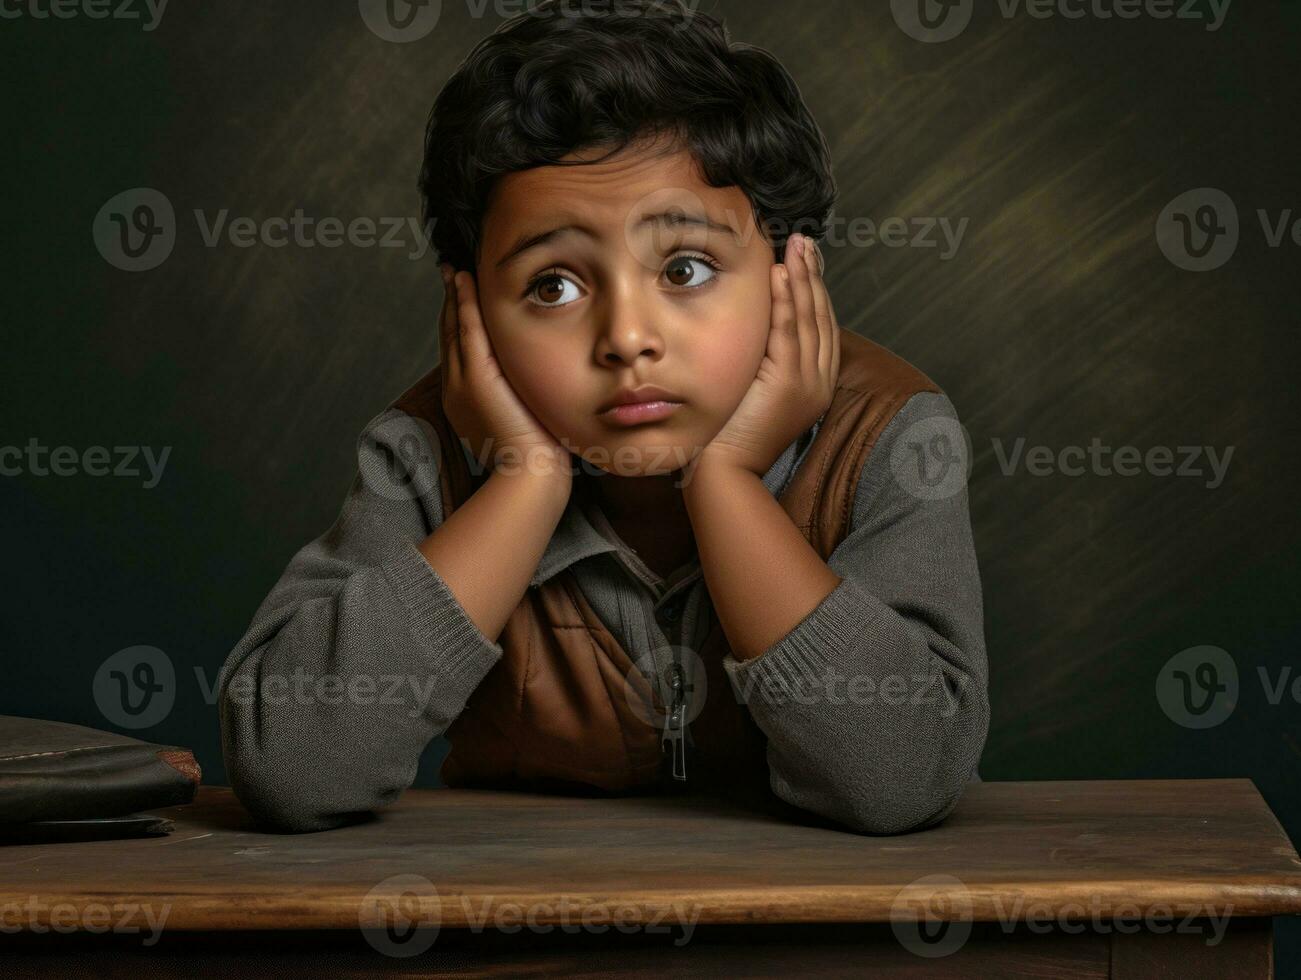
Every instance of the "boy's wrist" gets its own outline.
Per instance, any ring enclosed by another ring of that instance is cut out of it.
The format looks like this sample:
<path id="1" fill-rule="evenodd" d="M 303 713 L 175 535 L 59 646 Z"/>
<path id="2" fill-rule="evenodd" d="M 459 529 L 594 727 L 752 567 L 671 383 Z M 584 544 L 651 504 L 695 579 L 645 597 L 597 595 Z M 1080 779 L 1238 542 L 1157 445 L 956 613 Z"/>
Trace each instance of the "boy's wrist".
<path id="1" fill-rule="evenodd" d="M 682 483 L 684 496 L 689 496 L 695 492 L 692 488 L 721 477 L 724 481 L 739 475 L 758 476 L 752 471 L 729 458 L 718 454 L 711 455 L 708 451 L 703 451 L 683 469 L 683 479 Z"/>
<path id="2" fill-rule="evenodd" d="M 543 493 L 551 494 L 561 506 L 568 500 L 573 484 L 572 467 L 556 461 L 537 462 L 532 465 L 499 465 L 492 468 L 491 478 L 497 481 L 508 481 L 512 484 L 529 486 Z"/>

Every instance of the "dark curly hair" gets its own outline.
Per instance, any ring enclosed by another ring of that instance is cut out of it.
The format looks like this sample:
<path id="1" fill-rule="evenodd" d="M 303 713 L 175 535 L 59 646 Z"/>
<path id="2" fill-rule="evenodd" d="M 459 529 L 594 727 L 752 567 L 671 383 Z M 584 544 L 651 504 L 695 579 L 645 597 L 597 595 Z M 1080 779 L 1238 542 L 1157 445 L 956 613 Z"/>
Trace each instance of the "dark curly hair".
<path id="1" fill-rule="evenodd" d="M 559 159 L 576 151 L 612 146 L 611 156 L 629 145 L 668 134 L 689 151 L 711 187 L 738 186 L 750 200 L 758 227 L 766 232 L 780 263 L 787 237 L 796 232 L 820 239 L 837 195 L 826 141 L 789 74 L 772 54 L 758 47 L 731 43 L 722 21 L 690 10 L 679 0 L 545 0 L 514 18 L 477 44 L 437 96 L 428 121 L 419 183 L 424 223 L 440 261 L 459 269 L 473 269 L 479 253 L 482 219 L 498 176 L 539 166 L 580 164 Z"/>

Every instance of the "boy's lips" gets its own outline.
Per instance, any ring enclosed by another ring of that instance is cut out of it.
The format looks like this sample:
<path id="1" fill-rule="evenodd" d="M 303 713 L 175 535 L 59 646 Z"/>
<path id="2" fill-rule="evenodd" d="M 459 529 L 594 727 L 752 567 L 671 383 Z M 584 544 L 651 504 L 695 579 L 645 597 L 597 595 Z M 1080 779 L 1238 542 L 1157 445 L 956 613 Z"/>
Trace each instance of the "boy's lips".
<path id="1" fill-rule="evenodd" d="M 615 406 L 601 413 L 600 417 L 615 424 L 624 425 L 634 425 L 666 418 L 679 408 L 682 403 L 662 400 L 647 401 Z"/>
<path id="2" fill-rule="evenodd" d="M 647 384 L 634 388 L 626 388 L 619 391 L 598 409 L 598 414 L 604 414 L 617 407 L 645 403 L 658 402 L 681 403 L 683 400 L 681 396 L 659 386 Z"/>

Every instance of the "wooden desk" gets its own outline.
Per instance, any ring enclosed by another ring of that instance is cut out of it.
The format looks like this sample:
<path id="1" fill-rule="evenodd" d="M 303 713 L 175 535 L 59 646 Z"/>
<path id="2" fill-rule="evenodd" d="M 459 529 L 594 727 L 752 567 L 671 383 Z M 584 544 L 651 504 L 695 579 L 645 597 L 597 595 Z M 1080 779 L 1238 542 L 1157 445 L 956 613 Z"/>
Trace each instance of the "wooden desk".
<path id="1" fill-rule="evenodd" d="M 1301 860 L 1250 780 L 983 782 L 969 787 L 957 811 L 940 827 L 909 835 L 871 838 L 701 797 L 580 798 L 463 790 L 412 791 L 373 821 L 333 831 L 293 836 L 259 833 L 227 788 L 202 787 L 195 805 L 163 811 L 177 822 L 169 838 L 0 848 L 0 953 L 8 978 L 83 971 L 101 976 L 178 975 L 430 975 L 464 968 L 491 975 L 618 973 L 659 978 L 680 973 L 768 975 L 870 971 L 900 976 L 1107 977 L 1269 977 L 1272 973 L 1272 916 L 1301 913 Z"/>

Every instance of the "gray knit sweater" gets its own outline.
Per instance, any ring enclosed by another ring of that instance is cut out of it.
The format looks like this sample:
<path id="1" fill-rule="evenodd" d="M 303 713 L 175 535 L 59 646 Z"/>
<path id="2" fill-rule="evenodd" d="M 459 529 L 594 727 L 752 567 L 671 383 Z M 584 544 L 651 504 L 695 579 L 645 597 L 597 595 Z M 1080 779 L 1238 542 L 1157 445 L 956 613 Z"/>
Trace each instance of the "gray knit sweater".
<path id="1" fill-rule="evenodd" d="M 844 580 L 817 608 L 761 656 L 742 662 L 726 657 L 727 676 L 767 738 L 771 788 L 783 801 L 865 833 L 898 833 L 933 824 L 950 814 L 968 781 L 974 780 L 989 721 L 981 586 L 968 515 L 968 451 L 952 403 L 941 393 L 913 394 L 885 429 L 861 471 L 849 532 L 827 563 Z M 359 472 L 334 525 L 294 555 L 223 667 L 219 704 L 224 759 L 232 788 L 255 817 L 278 830 L 325 830 L 394 801 L 412 784 L 423 749 L 450 726 L 503 649 L 484 636 L 415 546 L 442 522 L 443 507 L 426 430 L 391 408 L 372 419 L 359 441 Z M 574 494 L 553 534 L 529 588 L 568 568 L 594 610 L 636 662 L 658 665 L 672 645 L 698 649 L 709 620 L 709 598 L 698 560 L 661 579 L 619 538 L 600 511 Z M 817 424 L 786 449 L 763 479 L 774 497 L 782 492 L 817 433 Z"/>

